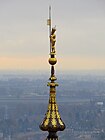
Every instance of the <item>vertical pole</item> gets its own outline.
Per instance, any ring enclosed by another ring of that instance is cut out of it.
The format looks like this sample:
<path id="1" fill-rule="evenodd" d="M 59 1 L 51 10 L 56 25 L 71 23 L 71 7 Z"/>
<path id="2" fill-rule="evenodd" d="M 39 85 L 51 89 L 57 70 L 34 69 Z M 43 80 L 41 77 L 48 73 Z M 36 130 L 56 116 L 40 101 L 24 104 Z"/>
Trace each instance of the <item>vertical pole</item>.
<path id="1" fill-rule="evenodd" d="M 49 18 L 50 22 L 49 27 L 49 38 L 51 34 L 51 6 L 49 6 Z M 50 42 L 50 54 L 51 52 L 51 40 Z"/>

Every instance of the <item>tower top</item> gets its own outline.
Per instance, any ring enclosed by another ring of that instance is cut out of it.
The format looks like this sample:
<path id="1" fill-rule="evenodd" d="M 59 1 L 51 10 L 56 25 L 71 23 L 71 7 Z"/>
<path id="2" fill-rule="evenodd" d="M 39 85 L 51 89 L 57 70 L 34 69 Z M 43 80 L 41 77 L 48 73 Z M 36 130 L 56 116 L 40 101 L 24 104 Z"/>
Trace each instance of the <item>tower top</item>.
<path id="1" fill-rule="evenodd" d="M 49 133 L 49 135 L 48 135 L 46 140 L 58 140 L 58 137 L 56 133 L 58 131 L 63 131 L 65 129 L 65 125 L 60 116 L 60 114 L 58 110 L 58 106 L 56 102 L 56 86 L 58 86 L 58 83 L 54 82 L 58 79 L 55 76 L 55 65 L 57 62 L 57 60 L 55 56 L 56 56 L 56 49 L 55 45 L 56 41 L 56 36 L 55 31 L 56 33 L 56 29 L 54 26 L 52 29 L 51 24 L 51 6 L 49 6 L 49 19 L 47 21 L 47 25 L 49 25 L 49 31 L 50 47 L 50 54 L 49 61 L 48 59 L 50 66 L 51 64 L 51 75 L 49 79 L 51 81 L 47 84 L 50 88 L 50 93 L 49 98 L 48 109 L 45 115 L 45 117 L 41 124 L 40 125 L 40 129 L 44 131 L 48 131 Z"/>

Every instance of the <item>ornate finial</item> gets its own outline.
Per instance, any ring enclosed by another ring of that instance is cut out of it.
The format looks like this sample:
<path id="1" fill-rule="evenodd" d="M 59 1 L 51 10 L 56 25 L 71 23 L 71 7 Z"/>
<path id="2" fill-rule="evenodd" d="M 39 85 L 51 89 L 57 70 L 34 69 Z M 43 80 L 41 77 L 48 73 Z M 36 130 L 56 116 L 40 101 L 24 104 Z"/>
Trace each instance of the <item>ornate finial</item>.
<path id="1" fill-rule="evenodd" d="M 57 62 L 57 60 L 55 56 L 56 55 L 55 53 L 56 51 L 55 46 L 56 40 L 56 36 L 55 34 L 56 28 L 52 28 L 52 31 L 51 28 L 51 7 L 49 7 L 49 18 L 47 22 L 49 26 L 50 36 L 49 35 L 50 39 L 50 54 L 49 63 L 51 66 L 51 75 L 49 79 L 51 81 L 48 84 L 49 87 L 50 85 L 50 91 L 49 100 L 48 109 L 45 115 L 45 117 L 41 124 L 40 125 L 40 129 L 44 131 L 48 131 L 49 133 L 49 135 L 48 135 L 46 140 L 58 140 L 58 137 L 56 133 L 58 131 L 63 131 L 65 129 L 65 125 L 61 118 L 58 110 L 58 106 L 56 102 L 56 86 L 59 86 L 57 85 L 59 84 L 54 81 L 58 79 L 55 77 L 55 73 L 54 66 Z"/>

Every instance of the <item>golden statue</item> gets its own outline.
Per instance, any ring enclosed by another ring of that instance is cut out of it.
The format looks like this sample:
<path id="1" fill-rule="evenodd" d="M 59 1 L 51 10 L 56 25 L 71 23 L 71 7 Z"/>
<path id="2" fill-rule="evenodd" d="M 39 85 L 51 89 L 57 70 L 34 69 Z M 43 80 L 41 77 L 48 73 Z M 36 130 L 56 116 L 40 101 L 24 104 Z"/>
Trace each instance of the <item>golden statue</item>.
<path id="1" fill-rule="evenodd" d="M 56 36 L 55 34 L 56 28 L 52 28 L 51 35 L 50 36 L 51 48 L 53 53 L 55 53 L 55 48 Z"/>

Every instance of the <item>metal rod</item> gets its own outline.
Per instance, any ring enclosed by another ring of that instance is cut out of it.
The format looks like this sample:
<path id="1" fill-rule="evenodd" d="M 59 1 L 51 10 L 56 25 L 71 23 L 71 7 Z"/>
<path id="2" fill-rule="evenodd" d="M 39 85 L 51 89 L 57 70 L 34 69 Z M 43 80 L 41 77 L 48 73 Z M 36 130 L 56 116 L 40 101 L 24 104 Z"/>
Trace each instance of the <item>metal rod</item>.
<path id="1" fill-rule="evenodd" d="M 49 38 L 51 34 L 51 6 L 49 6 L 49 18 L 50 22 L 49 27 Z M 50 42 L 50 54 L 51 52 L 51 40 Z"/>

